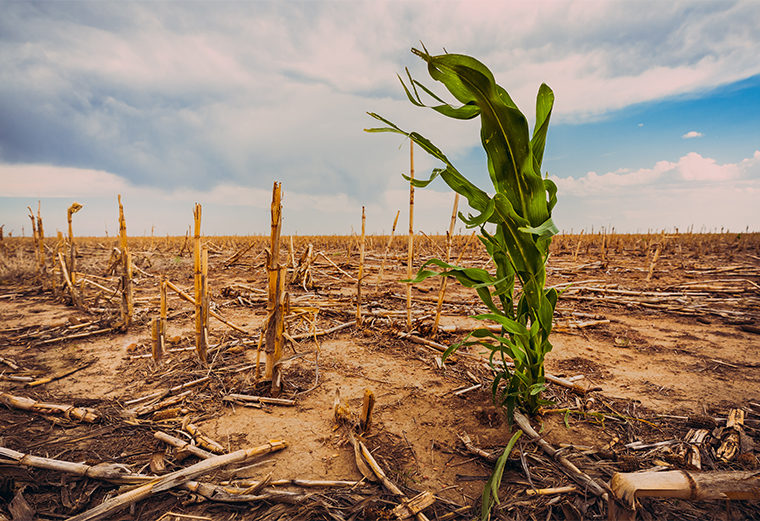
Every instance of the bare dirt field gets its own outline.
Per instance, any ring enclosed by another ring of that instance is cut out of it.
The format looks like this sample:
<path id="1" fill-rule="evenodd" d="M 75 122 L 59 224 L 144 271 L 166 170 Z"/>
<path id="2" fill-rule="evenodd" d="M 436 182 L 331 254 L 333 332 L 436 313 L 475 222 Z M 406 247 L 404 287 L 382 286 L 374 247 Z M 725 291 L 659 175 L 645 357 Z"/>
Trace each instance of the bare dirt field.
<path id="1" fill-rule="evenodd" d="M 467 317 L 486 311 L 473 291 L 452 282 L 447 285 L 438 332 L 432 330 L 441 280 L 433 278 L 412 287 L 412 333 L 407 331 L 405 238 L 396 238 L 387 251 L 388 237 L 368 237 L 362 283 L 362 326 L 356 326 L 359 237 L 296 237 L 283 241 L 282 257 L 292 278 L 302 253 L 313 244 L 312 283 L 290 282 L 281 396 L 294 404 L 248 402 L 233 395 L 271 396 L 269 383 L 256 378 L 257 344 L 267 313 L 266 237 L 208 238 L 211 309 L 248 333 L 242 333 L 211 317 L 207 365 L 195 355 L 194 307 L 171 293 L 168 303 L 167 350 L 158 362 L 151 357 L 151 320 L 158 315 L 161 276 L 192 295 L 194 258 L 184 238 L 130 238 L 134 266 L 135 317 L 126 332 L 113 329 L 119 318 L 118 278 L 108 271 L 115 239 L 91 238 L 77 241 L 77 279 L 82 285 L 83 305 L 77 310 L 50 267 L 58 244 L 46 243 L 48 280 L 43 290 L 31 239 L 5 238 L 0 247 L 0 448 L 0 520 L 65 519 L 86 512 L 137 482 L 93 479 L 93 471 L 42 468 L 17 453 L 92 466 L 109 463 L 123 465 L 122 473 L 163 476 L 198 463 L 202 458 L 155 438 L 160 431 L 202 448 L 204 435 L 219 444 L 218 452 L 232 453 L 282 439 L 285 449 L 198 475 L 184 485 L 151 494 L 105 517 L 109 519 L 159 520 L 308 519 L 397 519 L 393 511 L 404 499 L 362 475 L 351 439 L 360 436 L 349 426 L 361 410 L 365 390 L 371 390 L 376 400 L 369 430 L 360 437 L 390 481 L 408 498 L 430 491 L 436 500 L 423 511 L 430 520 L 478 518 L 483 488 L 514 429 L 506 423 L 504 412 L 492 404 L 488 353 L 464 347 L 443 364 L 440 349 L 464 338 L 479 322 Z M 554 402 L 530 421 L 541 437 L 603 488 L 615 473 L 654 469 L 757 470 L 760 435 L 760 234 L 598 235 L 556 237 L 548 264 L 548 283 L 564 290 L 559 301 L 546 373 L 574 383 L 574 389 L 549 382 L 545 397 Z M 492 519 L 607 519 L 609 505 L 525 435 L 507 463 Z M 642 497 L 636 519 L 760 519 L 757 501 L 695 501 Z M 489 268 L 481 245 L 460 236 L 453 239 L 452 258 L 467 266 Z M 737 408 L 745 415 L 735 455 L 721 458 L 727 416 Z M 431 256 L 443 256 L 445 237 L 416 237 L 415 270 Z M 335 423 L 336 394 L 348 408 L 349 422 Z M 66 405 L 64 415 L 38 405 L 23 408 L 23 400 Z M 93 409 L 94 422 L 82 421 L 69 406 Z M 534 490 L 567 486 L 574 488 L 535 495 Z M 698 444 L 689 436 L 703 428 L 707 436 Z"/>

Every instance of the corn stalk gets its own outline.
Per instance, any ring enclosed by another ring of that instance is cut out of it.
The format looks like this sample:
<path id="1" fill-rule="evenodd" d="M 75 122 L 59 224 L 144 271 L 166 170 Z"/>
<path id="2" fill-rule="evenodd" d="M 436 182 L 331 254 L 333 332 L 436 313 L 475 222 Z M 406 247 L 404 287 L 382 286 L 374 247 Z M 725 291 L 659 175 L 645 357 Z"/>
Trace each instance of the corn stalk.
<path id="1" fill-rule="evenodd" d="M 440 176 L 451 189 L 465 197 L 476 215 L 458 216 L 468 227 L 481 229 L 479 237 L 496 266 L 495 275 L 483 269 L 457 267 L 438 259 L 432 259 L 423 264 L 412 282 L 418 282 L 435 275 L 454 277 L 465 286 L 475 289 L 490 312 L 475 317 L 482 320 L 494 321 L 501 326 L 501 332 L 493 332 L 486 328 L 476 329 L 461 342 L 450 347 L 444 354 L 444 359 L 463 345 L 482 345 L 491 351 L 490 361 L 494 376 L 492 391 L 496 402 L 507 407 L 510 420 L 517 405 L 531 414 L 543 403 L 539 395 L 545 389 L 544 357 L 552 348 L 549 338 L 557 296 L 555 289 L 545 289 L 546 273 L 545 269 L 551 238 L 558 231 L 550 215 L 556 201 L 556 184 L 542 177 L 540 171 L 554 96 L 550 88 L 542 83 L 537 96 L 535 126 L 531 137 L 526 119 L 505 90 L 497 84 L 488 68 L 472 57 L 456 54 L 433 56 L 423 49 L 411 51 L 426 62 L 430 76 L 443 84 L 462 105 L 456 106 L 447 103 L 407 73 L 408 83 L 399 78 L 409 100 L 416 106 L 428 107 L 420 98 L 420 90 L 439 103 L 429 107 L 445 116 L 466 120 L 480 116 L 482 144 L 488 157 L 488 168 L 494 191 L 493 196 L 476 186 L 462 175 L 440 149 L 417 132 L 407 132 L 375 113 L 368 114 L 387 126 L 366 130 L 370 132 L 395 132 L 406 136 L 429 154 L 442 162 L 444 167 L 434 169 L 427 180 L 406 178 L 417 187 L 424 187 Z M 514 368 L 507 367 L 506 357 L 514 361 Z M 516 280 L 523 290 L 517 295 L 515 291 Z"/>

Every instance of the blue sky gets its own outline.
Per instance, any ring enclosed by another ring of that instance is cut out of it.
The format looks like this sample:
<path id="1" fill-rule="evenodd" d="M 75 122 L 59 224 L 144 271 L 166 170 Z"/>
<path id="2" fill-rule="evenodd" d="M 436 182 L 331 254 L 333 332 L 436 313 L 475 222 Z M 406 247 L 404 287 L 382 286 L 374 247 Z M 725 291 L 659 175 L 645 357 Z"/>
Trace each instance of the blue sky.
<path id="1" fill-rule="evenodd" d="M 369 233 L 388 233 L 397 209 L 406 217 L 408 146 L 399 136 L 366 134 L 361 130 L 375 123 L 364 113 L 371 110 L 432 139 L 467 175 L 489 188 L 476 122 L 452 121 L 408 103 L 395 76 L 407 66 L 416 78 L 442 92 L 426 76 L 424 64 L 408 51 L 422 40 L 431 52 L 461 52 L 482 60 L 530 118 L 541 81 L 551 85 L 557 97 L 543 166 L 560 187 L 554 219 L 563 231 L 605 227 L 627 232 L 667 228 L 758 230 L 760 213 L 760 41 L 760 3 L 753 1 L 545 1 L 529 2 L 445 1 L 73 2 L 0 2 L 0 224 L 16 236 L 29 229 L 26 208 L 40 200 L 48 234 L 65 229 L 65 209 L 75 200 L 85 206 L 74 219 L 77 234 L 114 234 L 117 228 L 116 193 L 122 193 L 130 234 L 182 234 L 191 223 L 193 203 L 203 203 L 205 234 L 266 234 L 272 181 L 283 182 L 285 234 L 346 234 L 359 229 L 364 204 Z M 446 230 L 453 196 L 438 181 L 417 192 L 415 224 L 428 234 Z M 417 176 L 424 176 L 436 164 L 420 152 L 415 157 Z"/>

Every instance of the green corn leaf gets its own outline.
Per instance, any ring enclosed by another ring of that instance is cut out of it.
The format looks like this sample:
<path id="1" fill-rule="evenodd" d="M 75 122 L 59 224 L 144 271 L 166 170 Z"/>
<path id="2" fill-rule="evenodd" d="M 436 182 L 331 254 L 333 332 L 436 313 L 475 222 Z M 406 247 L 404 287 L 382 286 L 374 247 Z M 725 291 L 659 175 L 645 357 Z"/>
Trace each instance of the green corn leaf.
<path id="1" fill-rule="evenodd" d="M 549 218 L 543 223 L 537 227 L 524 226 L 518 228 L 519 231 L 536 235 L 540 237 L 550 237 L 559 233 L 558 229 L 551 218 Z"/>
<path id="2" fill-rule="evenodd" d="M 497 314 L 481 314 L 473 317 L 479 320 L 492 320 L 498 323 L 506 331 L 515 335 L 527 337 L 529 332 L 525 326 L 505 316 Z"/>
<path id="3" fill-rule="evenodd" d="M 445 169 L 436 168 L 431 171 L 430 177 L 427 179 L 412 178 L 402 173 L 402 178 L 411 183 L 414 187 L 421 188 L 425 188 L 440 175 Z"/>
<path id="4" fill-rule="evenodd" d="M 417 106 L 423 107 L 424 106 L 435 110 L 445 116 L 453 118 L 466 120 L 471 119 L 479 115 L 479 109 L 477 105 L 467 104 L 460 107 L 454 107 L 444 101 L 429 89 L 419 82 L 413 79 L 407 69 L 407 75 L 417 100 L 412 98 L 411 94 L 402 80 L 403 87 L 410 101 Z M 428 106 L 423 104 L 416 90 L 417 86 L 427 94 L 441 104 L 434 106 Z"/>
<path id="5" fill-rule="evenodd" d="M 508 459 L 517 441 L 524 432 L 519 429 L 510 439 L 502 454 L 497 460 L 493 473 L 487 483 L 482 496 L 481 515 L 481 521 L 487 520 L 494 503 L 500 503 L 498 496 L 498 491 L 500 487 L 505 467 Z"/>
<path id="6" fill-rule="evenodd" d="M 494 199 L 489 199 L 486 207 L 481 214 L 474 216 L 470 214 L 468 217 L 464 217 L 463 213 L 460 211 L 458 215 L 460 220 L 464 222 L 468 228 L 472 228 L 481 226 L 490 220 L 495 209 L 495 203 Z"/>
<path id="7" fill-rule="evenodd" d="M 557 202 L 557 191 L 558 189 L 556 185 L 552 180 L 548 179 L 544 179 L 544 185 L 548 195 L 549 195 L 548 208 L 549 212 L 552 211 Z"/>
<path id="8" fill-rule="evenodd" d="M 487 193 L 481 190 L 461 175 L 444 154 L 431 142 L 416 132 L 406 132 L 402 130 L 397 126 L 381 116 L 370 112 L 368 115 L 385 123 L 389 127 L 374 128 L 364 129 L 368 132 L 392 132 L 407 136 L 429 154 L 442 162 L 447 166 L 442 171 L 440 168 L 438 173 L 452 189 L 467 199 L 469 205 L 473 208 L 481 212 L 485 210 L 490 199 Z"/>
<path id="9" fill-rule="evenodd" d="M 542 84 L 539 89 L 536 102 L 536 120 L 531 141 L 531 147 L 534 158 L 534 168 L 537 173 L 540 173 L 544 151 L 549 122 L 554 102 L 554 95 L 552 91 L 546 84 Z"/>

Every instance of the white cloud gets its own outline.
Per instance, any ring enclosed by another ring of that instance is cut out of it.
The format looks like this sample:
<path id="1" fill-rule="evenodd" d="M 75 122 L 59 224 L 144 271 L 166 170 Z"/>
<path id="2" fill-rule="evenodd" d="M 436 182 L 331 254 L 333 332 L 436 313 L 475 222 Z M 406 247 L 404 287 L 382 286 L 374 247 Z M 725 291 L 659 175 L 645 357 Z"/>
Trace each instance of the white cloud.
<path id="1" fill-rule="evenodd" d="M 599 175 L 595 171 L 578 178 L 570 177 L 562 178 L 551 176 L 559 188 L 559 193 L 585 197 L 604 194 L 620 193 L 633 188 L 669 184 L 676 186 L 684 186 L 684 182 L 710 184 L 729 182 L 745 179 L 760 179 L 760 151 L 755 151 L 752 157 L 745 159 L 738 163 L 719 164 L 714 159 L 702 156 L 695 152 L 691 152 L 682 157 L 676 162 L 660 161 L 650 168 L 644 168 L 632 171 L 624 169 Z"/>
<path id="2" fill-rule="evenodd" d="M 7 201 L 18 200 L 15 204 L 0 204 L 0 222 L 20 230 L 26 219 L 25 206 L 42 199 L 43 217 L 50 220 L 49 229 L 65 229 L 64 211 L 58 211 L 75 200 L 84 205 L 86 211 L 78 216 L 77 229 L 84 234 L 103 234 L 103 223 L 114 232 L 115 221 L 113 214 L 117 193 L 122 195 L 131 231 L 149 230 L 158 222 L 157 233 L 181 234 L 186 227 L 192 206 L 196 201 L 204 206 L 204 230 L 211 234 L 241 234 L 266 233 L 272 191 L 228 183 L 219 184 L 207 190 L 184 189 L 164 190 L 135 186 L 123 178 L 109 172 L 44 165 L 22 165 L 0 164 L 0 185 L 5 187 L 1 197 Z M 292 190 L 285 184 L 283 188 L 284 225 L 286 233 L 319 234 L 331 233 L 348 234 L 360 219 L 362 205 L 366 206 L 368 218 L 368 233 L 389 232 L 397 209 L 401 211 L 400 224 L 408 218 L 408 190 L 393 188 L 379 194 L 377 201 L 368 203 L 344 193 L 318 194 Z M 415 229 L 431 233 L 442 232 L 447 229 L 453 200 L 453 193 L 417 189 L 415 199 Z M 397 233 L 404 233 L 408 225 L 398 224 Z"/>
<path id="3" fill-rule="evenodd" d="M 755 230 L 760 218 L 756 200 L 760 193 L 760 151 L 737 163 L 721 163 L 692 151 L 675 162 L 659 161 L 653 167 L 634 170 L 622 170 L 599 175 L 592 171 L 580 178 L 553 178 L 559 188 L 558 194 L 560 201 L 555 210 L 555 221 L 565 230 L 605 226 L 614 227 L 620 232 L 628 232 L 677 227 L 684 229 L 693 225 L 698 232 L 703 227 L 709 230 L 725 227 L 738 232 L 748 226 Z"/>
<path id="4" fill-rule="evenodd" d="M 0 164 L 0 182 L 3 187 L 2 197 L 29 198 L 33 199 L 42 198 L 66 198 L 111 196 L 126 191 L 131 185 L 125 179 L 108 172 L 95 170 L 33 164 Z"/>
<path id="5" fill-rule="evenodd" d="M 690 131 L 680 136 L 684 139 L 691 139 L 696 138 L 703 137 L 703 133 L 696 131 Z"/>

